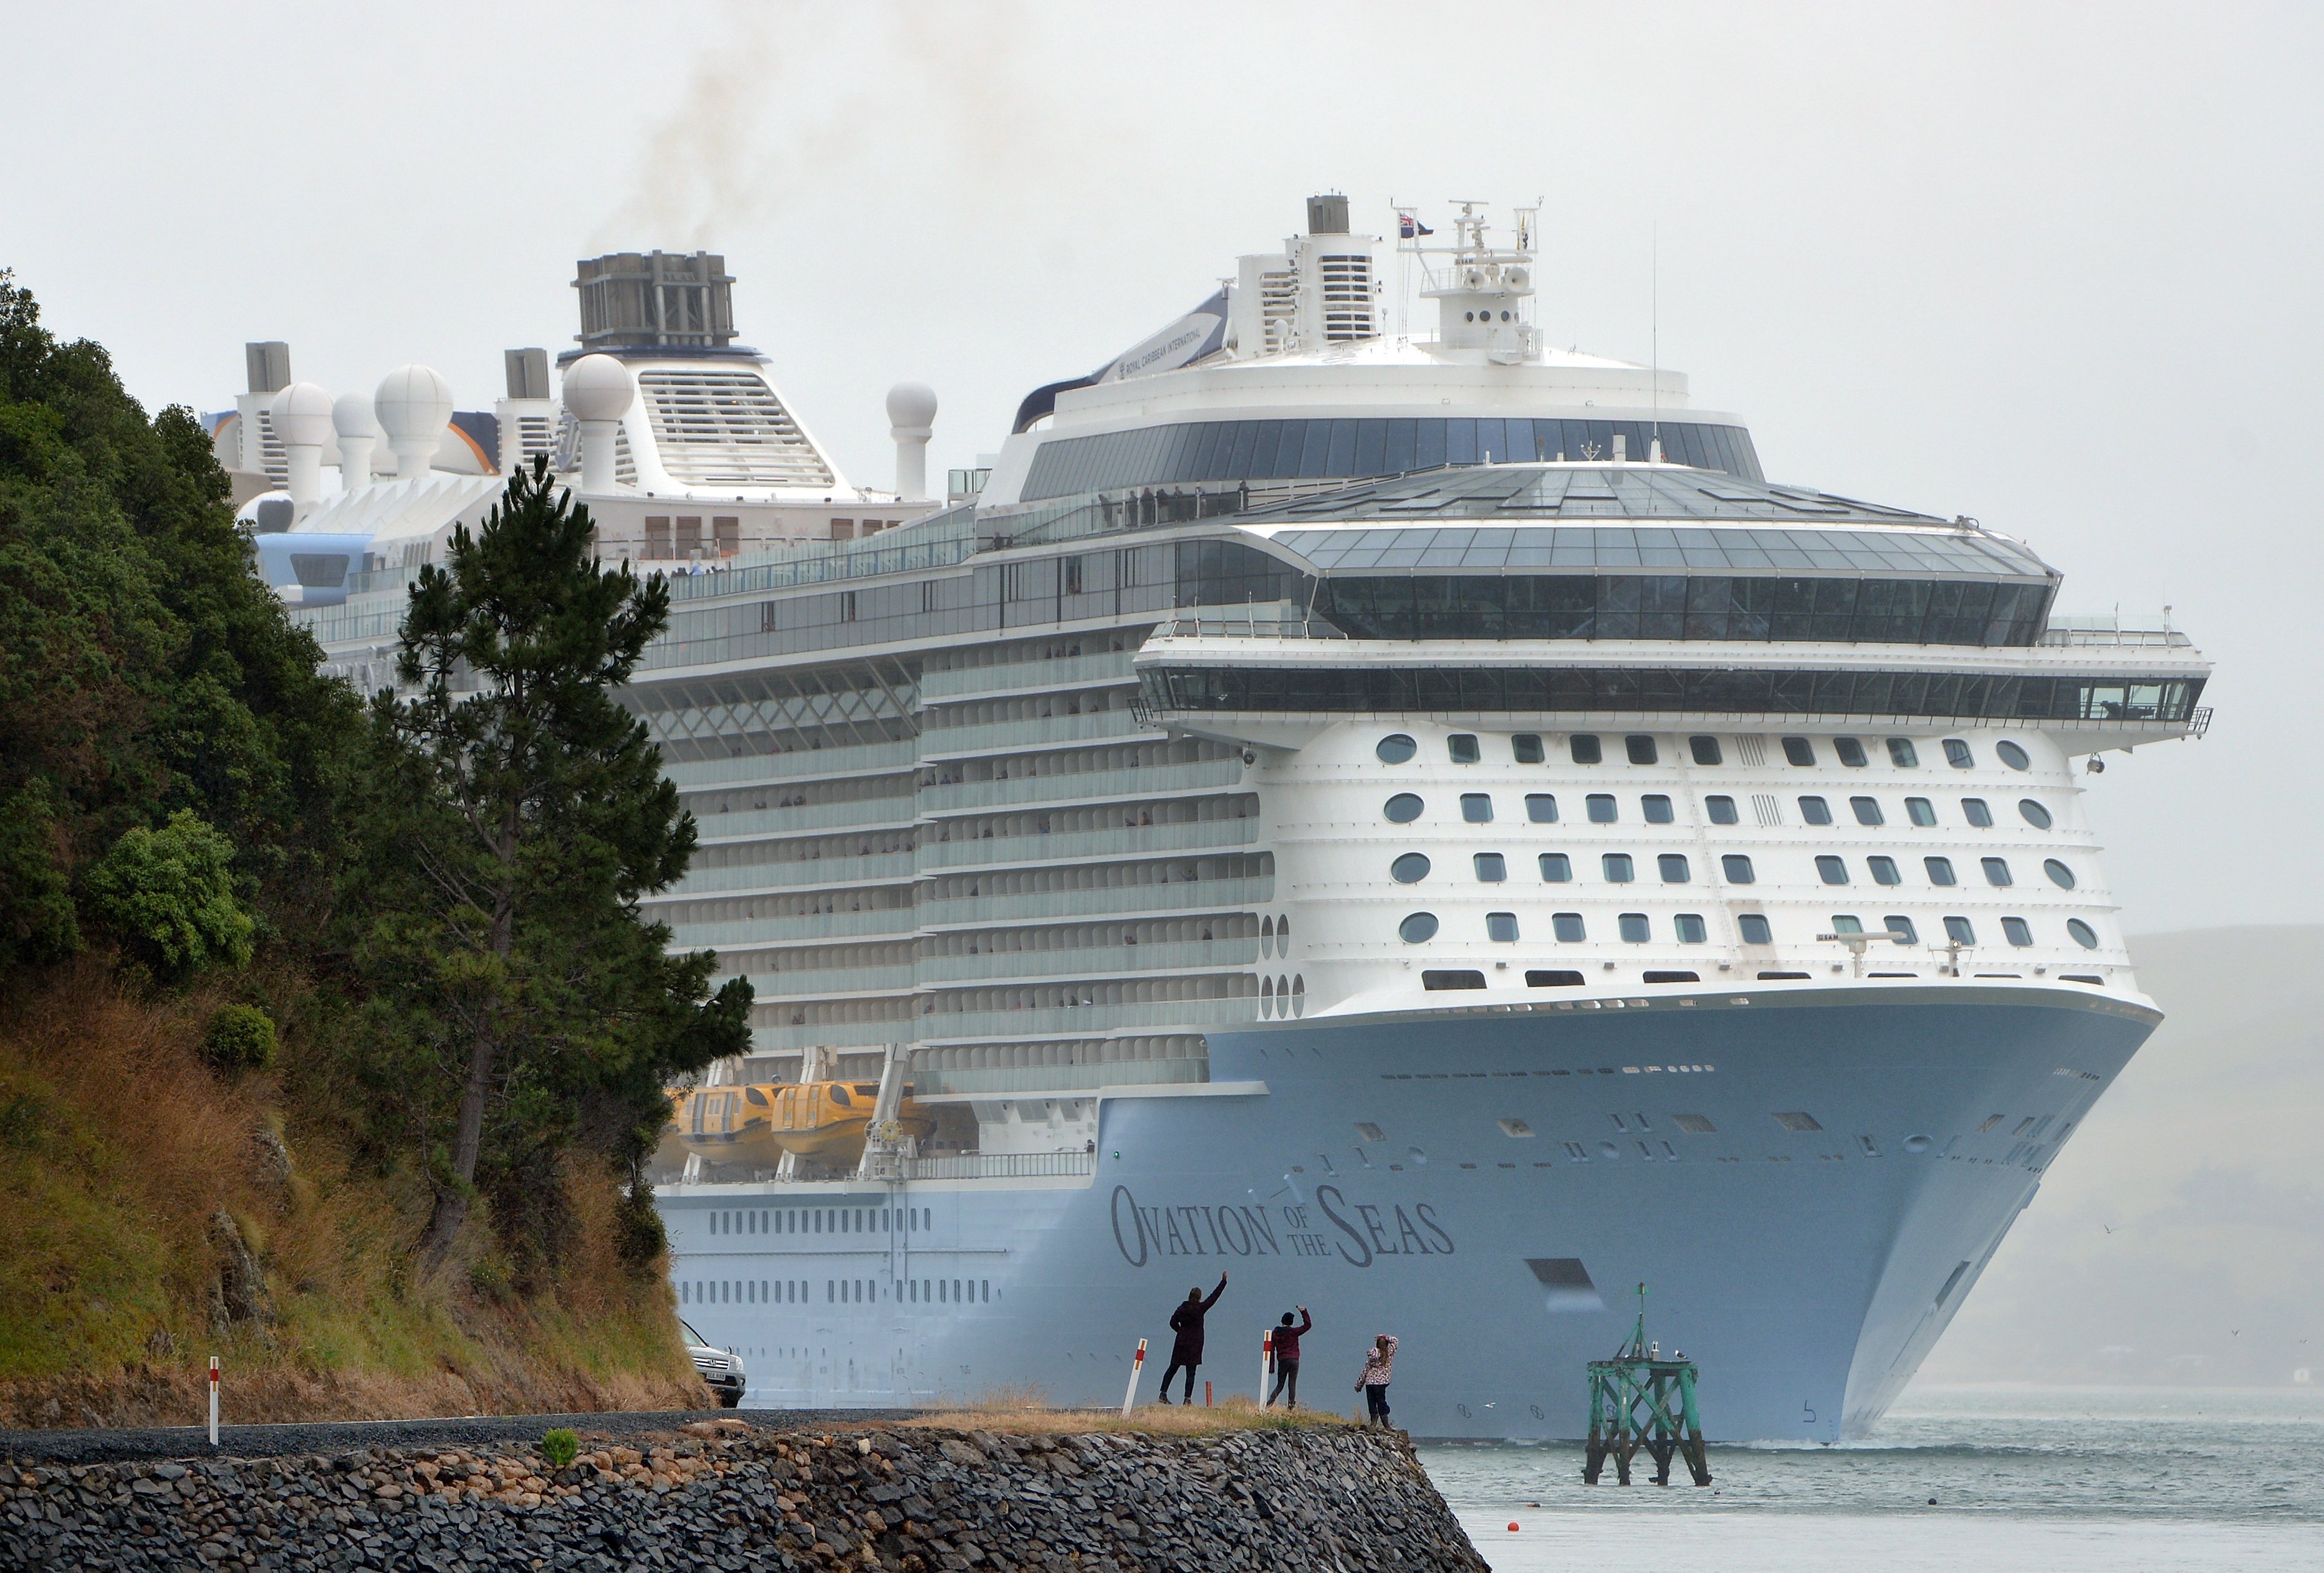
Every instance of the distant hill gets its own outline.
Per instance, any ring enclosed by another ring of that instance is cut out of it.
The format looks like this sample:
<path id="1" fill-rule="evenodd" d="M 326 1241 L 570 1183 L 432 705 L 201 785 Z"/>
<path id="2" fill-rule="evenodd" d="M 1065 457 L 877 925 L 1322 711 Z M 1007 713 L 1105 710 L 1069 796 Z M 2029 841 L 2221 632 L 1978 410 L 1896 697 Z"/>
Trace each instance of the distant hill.
<path id="1" fill-rule="evenodd" d="M 2282 1385 L 2304 1366 L 2324 1384 L 2324 925 L 2218 929 L 2149 936 L 2131 942 L 2144 987 L 2170 1015 L 2061 1154 L 1918 1378 L 1925 1382 L 2006 1381 Z"/>

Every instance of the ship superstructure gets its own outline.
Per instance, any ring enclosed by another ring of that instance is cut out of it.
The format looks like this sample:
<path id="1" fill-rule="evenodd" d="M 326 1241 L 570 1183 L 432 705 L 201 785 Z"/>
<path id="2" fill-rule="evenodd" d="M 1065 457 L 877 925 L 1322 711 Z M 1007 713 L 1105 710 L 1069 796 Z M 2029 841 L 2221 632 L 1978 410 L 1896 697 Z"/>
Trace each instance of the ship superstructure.
<path id="1" fill-rule="evenodd" d="M 751 1360 L 758 1402 L 884 1405 L 1029 1383 L 1075 1403 L 1119 1395 L 1129 1350 L 1191 1282 L 1230 1260 L 1253 1336 L 1296 1300 L 1355 1348 L 1382 1325 L 1406 1335 L 1398 1412 L 1428 1435 L 1579 1435 L 1578 1364 L 1619 1333 L 1601 1286 L 1645 1282 L 1703 1369 L 1712 1435 L 1832 1438 L 1885 1408 L 1941 1329 L 2060 1145 L 2158 1017 L 2132 975 L 2083 796 L 2098 752 L 2200 732 L 2206 665 L 2181 634 L 2061 616 L 2058 575 L 2024 545 L 1974 524 L 1766 482 L 1741 420 L 1693 408 L 1678 373 L 1546 348 L 1530 320 L 1532 214 L 1499 246 L 1472 204 L 1443 249 L 1394 252 L 1439 314 L 1434 335 L 1393 333 L 1381 242 L 1349 233 L 1344 199 L 1321 198 L 1283 252 L 1243 259 L 1236 284 L 1099 372 L 1029 396 L 981 495 L 865 541 L 749 553 L 673 584 L 673 624 L 629 691 L 702 830 L 692 872 L 649 910 L 756 985 L 752 1053 L 706 1088 L 878 1087 L 861 1151 L 724 1162 L 715 1126 L 674 1131 L 660 1194 L 687 1318 Z M 373 585 L 323 618 L 393 619 L 393 586 Z"/>

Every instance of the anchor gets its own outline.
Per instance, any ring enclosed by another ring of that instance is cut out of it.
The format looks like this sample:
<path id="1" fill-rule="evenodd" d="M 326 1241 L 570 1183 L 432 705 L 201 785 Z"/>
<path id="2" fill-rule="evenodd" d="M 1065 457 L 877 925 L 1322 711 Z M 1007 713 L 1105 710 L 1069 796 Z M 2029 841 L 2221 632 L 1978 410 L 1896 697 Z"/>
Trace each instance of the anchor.
<path id="1" fill-rule="evenodd" d="M 1598 1485 L 1606 1458 L 1612 1457 L 1620 1486 L 1631 1485 L 1631 1460 L 1643 1448 L 1657 1465 L 1653 1483 L 1667 1486 L 1674 1456 L 1683 1456 L 1695 1486 L 1711 1485 L 1696 1401 L 1696 1366 L 1680 1353 L 1671 1360 L 1660 1359 L 1658 1344 L 1649 1346 L 1643 1332 L 1646 1284 L 1637 1285 L 1639 1309 L 1631 1340 L 1610 1359 L 1589 1362 L 1591 1415 L 1583 1483 Z"/>

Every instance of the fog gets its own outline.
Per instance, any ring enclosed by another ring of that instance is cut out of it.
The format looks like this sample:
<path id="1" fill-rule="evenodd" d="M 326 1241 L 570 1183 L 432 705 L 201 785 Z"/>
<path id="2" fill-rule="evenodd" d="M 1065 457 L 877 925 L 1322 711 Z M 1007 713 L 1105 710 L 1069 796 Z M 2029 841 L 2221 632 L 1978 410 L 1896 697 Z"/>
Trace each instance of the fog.
<path id="1" fill-rule="evenodd" d="M 2065 573 L 2064 609 L 2171 613 L 2219 664 L 2209 740 L 2115 757 L 2091 803 L 2131 930 L 2313 921 L 2320 861 L 2309 792 L 2320 761 L 2316 725 L 2285 726 L 2279 683 L 2316 669 L 2319 293 L 2323 22 L 2315 7 L 2076 5 L 1604 7 L 894 5 L 653 8 L 568 0 L 551 5 L 28 7 L 10 18 L 10 92 L 0 99 L 0 262 L 37 294 L 54 329 L 104 341 L 142 400 L 221 409 L 240 387 L 245 339 L 288 339 L 296 373 L 342 391 L 415 358 L 446 373 L 465 407 L 490 407 L 506 346 L 571 343 L 574 260 L 610 248 L 714 248 L 728 258 L 743 337 L 773 355 L 775 380 L 855 480 L 890 477 L 881 392 L 907 376 L 938 389 L 937 466 L 995 448 L 1018 399 L 1034 384 L 1085 371 L 1200 299 L 1240 253 L 1277 243 L 1313 189 L 1346 189 L 1361 221 L 1386 225 L 1391 197 L 1441 222 L 1452 197 L 1545 202 L 1539 319 L 1555 341 L 1641 360 L 1686 370 L 1699 403 L 1747 415 L 1770 476 L 1984 522 L 2025 538 Z"/>

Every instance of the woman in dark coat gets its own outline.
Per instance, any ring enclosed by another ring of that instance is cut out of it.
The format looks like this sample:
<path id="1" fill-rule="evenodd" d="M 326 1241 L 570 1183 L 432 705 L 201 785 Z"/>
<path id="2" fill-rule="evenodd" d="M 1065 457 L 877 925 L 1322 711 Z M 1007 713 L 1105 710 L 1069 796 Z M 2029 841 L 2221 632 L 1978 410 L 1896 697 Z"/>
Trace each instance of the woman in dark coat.
<path id="1" fill-rule="evenodd" d="M 1182 1366 L 1185 1369 L 1185 1403 L 1191 1404 L 1196 1370 L 1203 1359 L 1205 1315 L 1216 1303 L 1227 1284 L 1227 1274 L 1223 1270 L 1217 1287 L 1206 1300 L 1198 1286 L 1190 1290 L 1188 1298 L 1173 1311 L 1168 1324 L 1176 1335 L 1170 1363 L 1162 1380 L 1160 1400 L 1165 1405 L 1171 1402 L 1167 1394 L 1173 1377 Z"/>

